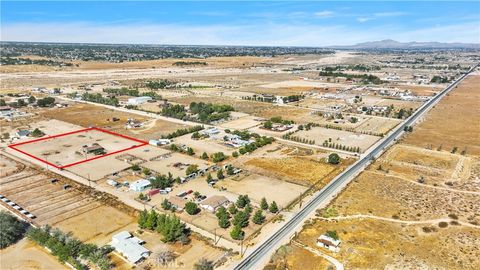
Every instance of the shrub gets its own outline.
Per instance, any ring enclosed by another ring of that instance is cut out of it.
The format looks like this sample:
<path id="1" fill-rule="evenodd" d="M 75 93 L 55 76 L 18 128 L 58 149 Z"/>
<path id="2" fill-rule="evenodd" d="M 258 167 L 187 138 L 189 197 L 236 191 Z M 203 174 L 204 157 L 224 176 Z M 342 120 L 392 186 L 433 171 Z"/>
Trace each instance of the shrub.
<path id="1" fill-rule="evenodd" d="M 194 215 L 198 213 L 200 209 L 198 208 L 197 204 L 196 204 L 193 202 L 187 202 L 185 205 L 185 211 L 190 215 Z"/>
<path id="2" fill-rule="evenodd" d="M 338 164 L 340 161 L 340 157 L 339 155 L 335 153 L 331 153 L 328 158 L 328 163 L 333 164 Z"/>

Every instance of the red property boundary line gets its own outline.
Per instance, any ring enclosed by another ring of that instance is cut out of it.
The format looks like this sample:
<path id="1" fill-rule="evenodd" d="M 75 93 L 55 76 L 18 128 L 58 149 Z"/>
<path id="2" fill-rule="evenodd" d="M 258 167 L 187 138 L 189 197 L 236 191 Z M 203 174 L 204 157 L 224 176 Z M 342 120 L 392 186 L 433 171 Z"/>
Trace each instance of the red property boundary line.
<path id="1" fill-rule="evenodd" d="M 100 128 L 96 127 L 90 127 L 92 128 L 87 128 L 75 131 L 63 133 L 46 137 L 41 138 L 27 141 L 14 144 L 8 145 L 8 147 L 23 154 L 60 170 L 80 164 L 108 156 L 116 154 L 133 149 L 144 146 L 148 144 L 148 142 L 131 137 Z M 17 148 L 19 146 L 36 142 L 56 138 L 66 136 L 73 134 L 91 131 L 94 130 L 105 133 L 123 138 L 140 143 L 139 145 L 135 145 L 128 148 L 123 149 L 105 154 L 97 156 L 83 160 L 68 164 L 60 166 L 53 164 L 43 159 L 28 153 Z"/>

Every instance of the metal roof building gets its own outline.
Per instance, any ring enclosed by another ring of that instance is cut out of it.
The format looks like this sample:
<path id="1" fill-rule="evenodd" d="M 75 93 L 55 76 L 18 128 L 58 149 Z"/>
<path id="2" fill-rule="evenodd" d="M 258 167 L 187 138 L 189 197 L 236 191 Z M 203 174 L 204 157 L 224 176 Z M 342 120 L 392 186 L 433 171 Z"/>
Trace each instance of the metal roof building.
<path id="1" fill-rule="evenodd" d="M 112 236 L 112 241 L 110 244 L 113 248 L 124 256 L 131 263 L 135 264 L 148 257 L 151 252 L 140 244 L 144 243 L 144 241 L 136 237 L 133 237 L 128 231 L 123 231 L 119 233 Z"/>

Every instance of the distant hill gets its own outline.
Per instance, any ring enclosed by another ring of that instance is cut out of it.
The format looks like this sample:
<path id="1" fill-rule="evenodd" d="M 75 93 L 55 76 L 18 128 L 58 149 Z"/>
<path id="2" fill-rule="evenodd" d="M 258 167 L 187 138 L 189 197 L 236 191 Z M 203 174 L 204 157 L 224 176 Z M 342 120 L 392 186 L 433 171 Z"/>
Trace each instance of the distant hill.
<path id="1" fill-rule="evenodd" d="M 431 48 L 440 49 L 455 48 L 459 48 L 480 49 L 480 44 L 472 43 L 452 43 L 430 42 L 400 42 L 390 39 L 385 40 L 359 43 L 355 45 L 345 46 L 331 46 L 335 48 L 356 49 L 418 49 L 418 48 L 422 49 Z"/>

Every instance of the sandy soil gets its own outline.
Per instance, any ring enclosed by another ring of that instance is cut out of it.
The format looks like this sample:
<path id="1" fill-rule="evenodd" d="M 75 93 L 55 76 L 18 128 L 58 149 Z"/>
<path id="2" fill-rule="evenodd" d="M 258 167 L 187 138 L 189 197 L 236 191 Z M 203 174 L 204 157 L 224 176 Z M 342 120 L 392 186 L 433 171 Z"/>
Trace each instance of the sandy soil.
<path id="1" fill-rule="evenodd" d="M 304 130 L 296 133 L 293 136 L 304 138 L 308 140 L 315 140 L 315 145 L 322 145 L 325 140 L 331 139 L 331 143 L 337 144 L 344 145 L 348 147 L 360 147 L 361 151 L 365 151 L 367 149 L 377 141 L 381 138 L 377 136 L 368 135 L 364 134 L 358 134 L 346 131 L 338 130 L 334 129 L 330 129 L 319 127 L 315 127 L 308 131 Z"/>
<path id="2" fill-rule="evenodd" d="M 443 150 L 450 151 L 456 146 L 461 151 L 465 149 L 468 154 L 480 156 L 480 89 L 478 86 L 480 83 L 480 76 L 470 76 L 463 82 L 429 112 L 422 123 L 414 127 L 415 132 L 406 137 L 405 143 L 423 147 L 429 147 L 435 149 L 441 146 Z"/>
<path id="3" fill-rule="evenodd" d="M 260 169 L 259 173 L 271 176 L 279 177 L 285 180 L 295 182 L 304 185 L 309 186 L 319 181 L 323 183 L 323 185 L 327 183 L 328 178 L 333 172 L 338 170 L 341 166 L 337 167 L 326 163 L 323 161 L 312 160 L 308 158 L 293 157 L 291 158 L 254 158 L 244 163 L 250 169 L 255 170 L 255 168 Z"/>
<path id="4" fill-rule="evenodd" d="M 0 251 L 0 268 L 4 270 L 15 270 L 19 269 L 32 270 L 52 270 L 71 269 L 57 261 L 57 259 L 47 252 L 45 249 L 30 242 L 26 239 L 22 239 L 14 245 Z"/>

